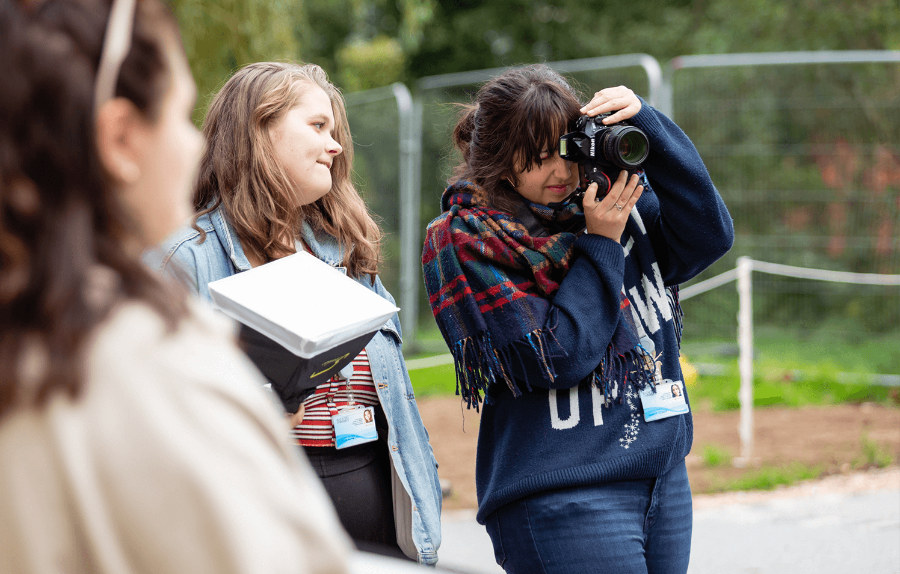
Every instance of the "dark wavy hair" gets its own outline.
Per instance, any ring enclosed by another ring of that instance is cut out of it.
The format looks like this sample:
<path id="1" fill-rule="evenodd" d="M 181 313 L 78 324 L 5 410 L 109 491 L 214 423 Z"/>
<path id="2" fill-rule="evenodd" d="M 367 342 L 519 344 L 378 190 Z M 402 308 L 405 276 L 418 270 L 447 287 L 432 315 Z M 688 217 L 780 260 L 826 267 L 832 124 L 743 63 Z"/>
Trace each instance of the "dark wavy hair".
<path id="1" fill-rule="evenodd" d="M 455 168 L 450 183 L 462 180 L 469 180 L 485 188 L 494 207 L 512 211 L 515 203 L 522 200 L 513 187 L 518 184 L 516 173 L 541 165 L 541 153 L 557 151 L 560 136 L 567 132 L 581 114 L 578 94 L 562 76 L 547 66 L 539 64 L 510 69 L 483 84 L 471 104 L 462 104 L 458 122 L 453 131 L 453 142 L 462 155 L 463 161 Z"/>
<path id="2" fill-rule="evenodd" d="M 115 304 L 128 300 L 144 301 L 159 313 L 173 330 L 187 310 L 184 295 L 174 295 L 126 246 L 136 226 L 126 214 L 102 168 L 96 148 L 93 109 L 93 88 L 111 2 L 107 0 L 47 0 L 29 13 L 5 0 L 1 1 L 0 58 L 5 79 L 0 84 L 0 417 L 19 405 L 40 407 L 57 391 L 76 397 L 83 386 L 85 345 L 93 331 L 108 317 Z M 138 0 L 131 49 L 123 64 L 115 94 L 130 100 L 144 117 L 156 119 L 171 78 L 165 52 L 169 43 L 180 45 L 176 22 L 169 9 L 157 0 Z M 99 299 L 94 288 L 98 267 L 112 271 L 114 277 Z M 41 358 L 36 369 L 30 359 Z"/>

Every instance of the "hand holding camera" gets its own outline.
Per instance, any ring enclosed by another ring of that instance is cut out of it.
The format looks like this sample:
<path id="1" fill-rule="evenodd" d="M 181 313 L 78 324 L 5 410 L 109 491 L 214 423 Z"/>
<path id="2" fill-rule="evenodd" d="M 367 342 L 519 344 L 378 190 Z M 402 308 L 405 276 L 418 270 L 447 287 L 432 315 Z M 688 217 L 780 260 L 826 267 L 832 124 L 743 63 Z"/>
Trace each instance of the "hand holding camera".
<path id="1" fill-rule="evenodd" d="M 589 103 L 579 110 L 584 114 L 591 117 L 606 113 L 610 114 L 603 123 L 607 125 L 628 120 L 639 112 L 641 108 L 641 101 L 633 91 L 624 86 L 618 86 L 597 91 Z"/>
<path id="2" fill-rule="evenodd" d="M 585 212 L 587 233 L 604 236 L 618 242 L 632 209 L 643 192 L 643 186 L 639 185 L 640 166 L 649 154 L 649 142 L 645 133 L 637 127 L 623 123 L 641 110 L 641 101 L 630 89 L 620 86 L 595 93 L 594 98 L 580 110 L 584 115 L 577 120 L 573 131 L 560 137 L 559 154 L 563 159 L 577 163 L 579 167 L 579 187 L 562 203 L 575 202 Z"/>
<path id="3" fill-rule="evenodd" d="M 593 183 L 588 186 L 583 197 L 583 209 L 585 216 L 587 233 L 601 235 L 613 240 L 619 242 L 631 211 L 643 192 L 643 186 L 638 184 L 640 180 L 639 176 L 635 174 L 630 174 L 622 170 L 605 197 L 600 198 L 597 184 Z"/>
<path id="4" fill-rule="evenodd" d="M 594 97 L 581 111 L 586 114 L 577 120 L 573 131 L 562 136 L 559 145 L 560 156 L 564 159 L 577 163 L 579 167 L 579 186 L 566 202 L 572 201 L 582 206 L 586 191 L 591 184 L 597 184 L 597 196 L 609 194 L 622 169 L 631 175 L 640 173 L 640 167 L 649 154 L 649 142 L 645 133 L 638 128 L 622 122 L 634 116 L 641 109 L 641 103 L 634 92 L 622 86 L 598 91 Z"/>

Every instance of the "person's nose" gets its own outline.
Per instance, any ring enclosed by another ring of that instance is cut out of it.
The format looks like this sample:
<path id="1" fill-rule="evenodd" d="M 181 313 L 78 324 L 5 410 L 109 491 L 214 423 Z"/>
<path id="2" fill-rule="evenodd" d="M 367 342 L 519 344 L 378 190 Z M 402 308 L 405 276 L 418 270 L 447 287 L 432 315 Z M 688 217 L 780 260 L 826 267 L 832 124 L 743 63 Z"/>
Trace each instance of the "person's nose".
<path id="1" fill-rule="evenodd" d="M 336 156 L 342 153 L 343 149 L 341 145 L 332 137 L 329 137 L 329 141 L 326 145 L 326 149 L 328 154 Z"/>
<path id="2" fill-rule="evenodd" d="M 569 179 L 571 176 L 571 164 L 569 161 L 562 159 L 557 151 L 552 158 L 553 164 L 554 175 L 562 179 Z"/>

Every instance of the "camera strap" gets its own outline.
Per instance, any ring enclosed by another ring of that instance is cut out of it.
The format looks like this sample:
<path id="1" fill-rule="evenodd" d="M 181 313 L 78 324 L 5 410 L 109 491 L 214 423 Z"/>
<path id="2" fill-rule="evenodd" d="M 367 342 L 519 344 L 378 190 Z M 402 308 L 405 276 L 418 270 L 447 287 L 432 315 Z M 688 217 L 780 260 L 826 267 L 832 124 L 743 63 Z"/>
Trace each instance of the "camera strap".
<path id="1" fill-rule="evenodd" d="M 550 232 L 540 220 L 524 202 L 516 202 L 516 213 L 513 214 L 515 218 L 519 220 L 525 227 L 528 235 L 532 237 L 550 237 Z"/>

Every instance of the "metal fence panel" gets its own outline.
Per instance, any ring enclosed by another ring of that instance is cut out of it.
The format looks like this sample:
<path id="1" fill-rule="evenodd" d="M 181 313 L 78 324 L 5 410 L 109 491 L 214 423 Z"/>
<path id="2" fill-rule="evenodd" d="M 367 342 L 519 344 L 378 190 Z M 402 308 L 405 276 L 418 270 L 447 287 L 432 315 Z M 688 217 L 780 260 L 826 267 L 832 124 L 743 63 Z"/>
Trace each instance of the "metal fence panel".
<path id="1" fill-rule="evenodd" d="M 695 143 L 736 220 L 737 239 L 734 251 L 699 277 L 698 281 L 732 268 L 738 256 L 812 268 L 871 273 L 900 273 L 900 52 L 817 52 L 679 57 L 672 61 L 662 82 L 652 57 L 640 55 L 549 63 L 569 77 L 585 98 L 601 87 L 625 84 L 674 118 Z M 416 328 L 424 330 L 424 339 L 439 338 L 425 297 L 418 260 L 425 225 L 439 213 L 439 197 L 459 157 L 450 145 L 450 134 L 458 113 L 454 103 L 470 101 L 480 84 L 503 70 L 493 69 L 420 79 L 410 118 L 403 118 L 391 87 L 347 96 L 351 126 L 356 144 L 356 182 L 386 232 L 383 280 L 400 304 L 408 348 L 415 348 Z M 894 287 L 841 285 L 778 277 L 757 277 L 753 287 L 758 332 L 790 326 L 799 333 L 850 338 L 890 332 L 900 327 L 900 292 Z M 724 286 L 684 302 L 688 318 L 686 340 L 715 339 L 734 342 L 737 298 L 733 290 Z M 601 60 L 606 69 L 587 70 Z"/>
<path id="2" fill-rule="evenodd" d="M 399 168 L 401 160 L 400 131 L 401 118 L 396 97 L 390 87 L 349 94 L 345 97 L 350 127 L 354 143 L 354 183 L 379 223 L 385 236 L 383 247 L 384 261 L 380 275 L 385 286 L 399 302 L 400 298 L 400 287 L 401 219 L 398 207 L 401 203 L 401 172 Z"/>
<path id="3" fill-rule="evenodd" d="M 695 143 L 735 220 L 736 240 L 733 252 L 697 279 L 702 280 L 734 267 L 735 258 L 744 255 L 775 263 L 829 270 L 865 273 L 900 273 L 900 52 L 749 54 L 676 58 L 669 67 L 671 115 Z M 753 279 L 754 317 L 757 333 L 810 338 L 851 340 L 900 331 L 900 289 L 895 287 L 850 285 L 768 276 Z M 685 338 L 733 340 L 737 299 L 732 290 L 720 287 L 684 303 L 689 320 Z M 900 364 L 881 367 L 900 372 Z"/>

